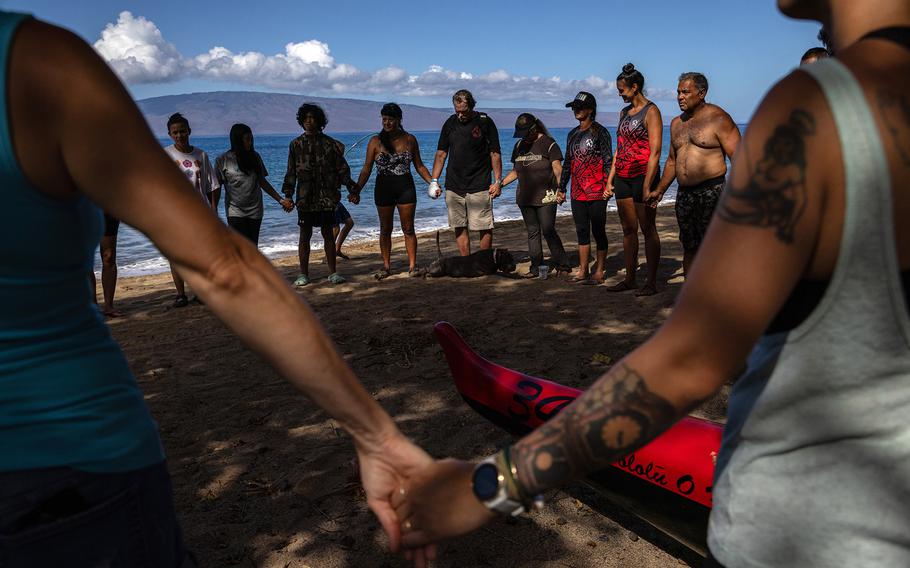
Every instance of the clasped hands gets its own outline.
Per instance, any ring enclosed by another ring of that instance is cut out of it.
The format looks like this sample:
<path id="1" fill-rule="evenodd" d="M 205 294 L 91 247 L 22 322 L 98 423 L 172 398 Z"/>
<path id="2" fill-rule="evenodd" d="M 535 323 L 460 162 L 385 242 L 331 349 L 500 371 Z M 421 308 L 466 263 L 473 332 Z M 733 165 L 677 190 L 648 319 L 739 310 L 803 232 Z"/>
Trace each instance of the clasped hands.
<path id="1" fill-rule="evenodd" d="M 348 188 L 348 194 L 347 198 L 349 202 L 355 205 L 359 204 L 360 200 L 360 193 L 362 188 L 356 183 Z"/>
<path id="2" fill-rule="evenodd" d="M 455 459 L 445 459 L 434 462 L 411 475 L 392 496 L 391 502 L 400 527 L 401 545 L 405 551 L 405 555 L 418 568 L 425 566 L 425 561 L 435 558 L 435 543 L 471 532 L 492 520 L 496 516 L 479 501 L 472 490 L 472 478 L 475 464 Z"/>
<path id="3" fill-rule="evenodd" d="M 389 538 L 391 552 L 397 552 L 403 548 L 405 556 L 417 568 L 425 568 L 428 562 L 436 558 L 436 542 L 468 533 L 487 523 L 495 517 L 474 495 L 472 488 L 473 463 L 451 459 L 436 461 L 398 432 L 374 448 L 357 446 L 362 481 L 368 504 L 376 515 Z"/>

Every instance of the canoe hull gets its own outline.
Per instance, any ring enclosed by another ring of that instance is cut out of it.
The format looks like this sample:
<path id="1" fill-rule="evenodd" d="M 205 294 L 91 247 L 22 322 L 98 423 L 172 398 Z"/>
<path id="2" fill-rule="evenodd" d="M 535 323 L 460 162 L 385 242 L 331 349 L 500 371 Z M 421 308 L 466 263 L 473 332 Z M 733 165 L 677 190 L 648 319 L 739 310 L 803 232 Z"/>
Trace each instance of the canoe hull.
<path id="1" fill-rule="evenodd" d="M 472 350 L 450 323 L 440 321 L 434 328 L 437 339 L 442 347 L 459 392 L 469 405 L 486 418 L 513 434 L 522 435 L 546 422 L 578 397 L 582 391 L 547 380 L 523 374 L 488 361 Z M 714 466 L 721 439 L 722 427 L 714 422 L 687 416 L 646 446 L 614 463 L 613 467 L 663 489 L 710 508 Z"/>

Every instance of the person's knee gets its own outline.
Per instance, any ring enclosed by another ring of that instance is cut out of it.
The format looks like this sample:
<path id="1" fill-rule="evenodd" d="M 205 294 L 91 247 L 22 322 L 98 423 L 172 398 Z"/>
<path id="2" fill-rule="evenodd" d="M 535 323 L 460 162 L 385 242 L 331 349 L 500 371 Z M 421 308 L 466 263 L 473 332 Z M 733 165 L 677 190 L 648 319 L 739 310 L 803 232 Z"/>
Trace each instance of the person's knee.
<path id="1" fill-rule="evenodd" d="M 643 234 L 646 239 L 659 239 L 659 234 L 654 224 L 645 223 L 641 225 L 641 229 Z"/>
<path id="2" fill-rule="evenodd" d="M 414 225 L 412 224 L 402 224 L 401 228 L 402 232 L 405 236 L 413 236 L 417 233 L 415 233 Z"/>
<path id="3" fill-rule="evenodd" d="M 576 233 L 577 237 L 577 241 L 579 245 L 590 245 L 590 231 L 586 230 L 577 230 Z"/>
<path id="4" fill-rule="evenodd" d="M 108 268 L 116 268 L 116 249 L 112 248 L 105 248 L 101 250 L 101 258 L 103 267 Z"/>

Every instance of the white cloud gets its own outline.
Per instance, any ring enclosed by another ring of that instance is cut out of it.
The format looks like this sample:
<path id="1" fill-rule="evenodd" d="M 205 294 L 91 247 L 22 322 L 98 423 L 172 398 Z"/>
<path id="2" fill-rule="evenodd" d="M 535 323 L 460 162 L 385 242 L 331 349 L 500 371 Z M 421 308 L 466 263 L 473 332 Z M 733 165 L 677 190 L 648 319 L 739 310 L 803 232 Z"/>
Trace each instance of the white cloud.
<path id="1" fill-rule="evenodd" d="M 165 41 L 156 25 L 143 17 L 134 17 L 128 10 L 121 13 L 116 23 L 108 24 L 102 32 L 101 37 L 94 45 L 99 54 L 105 59 L 126 83 L 146 83 L 170 81 L 180 78 L 184 71 L 182 57 L 173 45 Z"/>
<path id="2" fill-rule="evenodd" d="M 514 75 L 502 69 L 483 74 L 431 65 L 423 72 L 415 73 L 393 66 L 369 72 L 346 63 L 336 62 L 328 45 L 316 39 L 286 44 L 284 53 L 269 55 L 257 52 L 234 53 L 225 47 L 215 46 L 205 53 L 190 57 L 183 57 L 174 46 L 166 41 L 155 23 L 126 11 L 120 14 L 116 23 L 107 25 L 94 47 L 125 82 L 134 84 L 173 81 L 184 77 L 247 84 L 251 86 L 284 89 L 312 94 L 366 95 L 370 94 L 430 97 L 448 96 L 457 89 L 468 88 L 481 100 L 521 100 L 545 102 L 569 101 L 580 90 L 592 92 L 596 96 L 615 95 L 614 83 L 594 75 L 578 80 L 564 80 L 558 76 L 548 77 Z M 670 90 L 651 89 L 648 96 L 659 99 L 673 99 L 675 94 Z"/>
<path id="3" fill-rule="evenodd" d="M 311 64 L 315 64 L 321 67 L 331 68 L 334 64 L 334 58 L 331 57 L 329 47 L 326 43 L 315 40 L 310 40 L 300 43 L 290 43 L 286 45 L 286 52 L 288 57 L 292 59 L 298 59 L 304 63 Z"/>

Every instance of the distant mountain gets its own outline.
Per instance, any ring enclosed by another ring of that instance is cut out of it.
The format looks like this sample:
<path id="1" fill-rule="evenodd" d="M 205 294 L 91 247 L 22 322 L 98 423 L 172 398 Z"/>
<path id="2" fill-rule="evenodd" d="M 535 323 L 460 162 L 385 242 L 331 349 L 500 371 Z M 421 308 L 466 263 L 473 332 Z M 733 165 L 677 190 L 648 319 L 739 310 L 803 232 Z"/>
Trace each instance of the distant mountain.
<path id="1" fill-rule="evenodd" d="M 327 132 L 367 132 L 379 129 L 381 102 L 258 92 L 231 92 L 196 93 L 158 97 L 141 100 L 137 103 L 156 135 L 166 136 L 166 119 L 175 112 L 181 112 L 189 119 L 194 135 L 227 135 L 232 125 L 237 122 L 248 124 L 256 134 L 288 134 L 302 131 L 296 121 L 296 111 L 303 102 L 315 102 L 324 108 L 329 118 Z M 491 116 L 499 129 L 505 131 L 512 128 L 518 113 L 531 112 L 551 128 L 570 127 L 577 125 L 569 109 L 555 109 L 477 108 Z M 414 131 L 428 131 L 439 130 L 444 122 L 454 112 L 449 108 L 432 108 L 402 103 L 405 128 Z M 598 121 L 607 126 L 616 126 L 617 112 L 600 112 Z"/>

